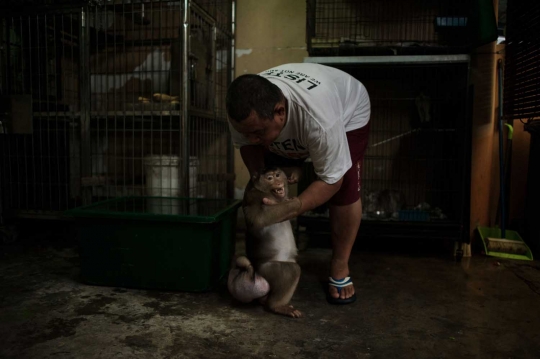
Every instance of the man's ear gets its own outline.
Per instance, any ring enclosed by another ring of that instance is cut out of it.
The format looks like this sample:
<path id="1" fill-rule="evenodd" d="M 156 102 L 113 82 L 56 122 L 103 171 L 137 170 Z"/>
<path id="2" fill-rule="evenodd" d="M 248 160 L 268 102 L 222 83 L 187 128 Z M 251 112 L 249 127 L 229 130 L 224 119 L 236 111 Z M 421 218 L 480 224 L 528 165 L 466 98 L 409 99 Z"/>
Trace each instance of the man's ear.
<path id="1" fill-rule="evenodd" d="M 279 101 L 275 106 L 274 111 L 277 115 L 282 116 L 284 117 L 286 113 L 286 110 L 284 101 Z"/>

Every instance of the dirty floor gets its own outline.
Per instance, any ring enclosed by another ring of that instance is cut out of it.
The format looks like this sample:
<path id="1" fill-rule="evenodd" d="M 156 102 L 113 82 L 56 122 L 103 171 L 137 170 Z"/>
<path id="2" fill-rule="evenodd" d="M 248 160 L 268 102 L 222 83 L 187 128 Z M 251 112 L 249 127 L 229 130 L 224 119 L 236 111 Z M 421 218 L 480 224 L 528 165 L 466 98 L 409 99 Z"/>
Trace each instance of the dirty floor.
<path id="1" fill-rule="evenodd" d="M 326 276 L 330 250 L 322 248 L 308 248 L 300 253 L 299 262 L 304 270 L 292 303 L 306 315 L 303 319 L 291 319 L 266 313 L 259 305 L 240 305 L 232 301 L 223 287 L 213 292 L 200 294 L 90 286 L 79 282 L 77 245 L 72 241 L 40 240 L 0 244 L 0 358 L 330 358 L 540 358 L 540 266 L 538 262 L 523 262 L 475 256 L 457 263 L 444 256 L 355 250 L 351 259 L 351 270 L 358 296 L 357 302 L 347 306 L 327 305 L 321 282 Z"/>

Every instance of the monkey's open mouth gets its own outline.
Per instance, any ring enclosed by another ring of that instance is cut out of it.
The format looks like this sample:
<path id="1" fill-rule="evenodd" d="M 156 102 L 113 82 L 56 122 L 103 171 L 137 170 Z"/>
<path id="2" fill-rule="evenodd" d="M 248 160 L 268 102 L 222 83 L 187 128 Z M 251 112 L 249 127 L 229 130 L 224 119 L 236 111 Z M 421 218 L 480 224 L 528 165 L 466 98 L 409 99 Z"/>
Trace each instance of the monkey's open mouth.
<path id="1" fill-rule="evenodd" d="M 284 197 L 285 195 L 285 191 L 283 187 L 279 188 L 277 188 L 272 190 L 273 193 L 278 197 Z"/>

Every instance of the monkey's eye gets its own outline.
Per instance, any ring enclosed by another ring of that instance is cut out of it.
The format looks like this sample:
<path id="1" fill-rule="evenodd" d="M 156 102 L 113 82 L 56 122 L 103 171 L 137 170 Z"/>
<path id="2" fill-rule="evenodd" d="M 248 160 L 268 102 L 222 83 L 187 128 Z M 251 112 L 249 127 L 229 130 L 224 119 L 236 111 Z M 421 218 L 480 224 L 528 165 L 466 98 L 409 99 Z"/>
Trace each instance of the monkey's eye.
<path id="1" fill-rule="evenodd" d="M 271 176 L 267 176 L 267 180 L 272 180 L 273 177 Z"/>
<path id="2" fill-rule="evenodd" d="M 278 177 L 280 176 L 278 172 L 275 176 L 276 178 L 280 178 Z"/>

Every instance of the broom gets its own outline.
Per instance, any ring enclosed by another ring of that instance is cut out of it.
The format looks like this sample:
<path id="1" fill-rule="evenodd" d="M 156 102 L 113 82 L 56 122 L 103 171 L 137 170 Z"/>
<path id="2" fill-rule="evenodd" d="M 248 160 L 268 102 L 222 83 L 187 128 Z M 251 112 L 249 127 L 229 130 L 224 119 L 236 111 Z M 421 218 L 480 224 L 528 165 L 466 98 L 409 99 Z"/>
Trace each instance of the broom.
<path id="1" fill-rule="evenodd" d="M 498 113 L 499 135 L 499 155 L 500 197 L 500 216 L 499 218 L 500 228 L 494 228 L 478 227 L 479 232 L 484 243 L 485 250 L 487 255 L 516 259 L 532 260 L 532 253 L 527 245 L 521 238 L 517 232 L 506 229 L 506 222 L 507 218 L 506 213 L 505 182 L 505 163 L 503 130 L 504 132 L 502 101 L 502 60 L 498 60 L 498 91 L 499 109 Z M 512 136 L 512 127 L 509 125 L 509 147 Z M 512 153 L 508 153 L 509 158 Z"/>

